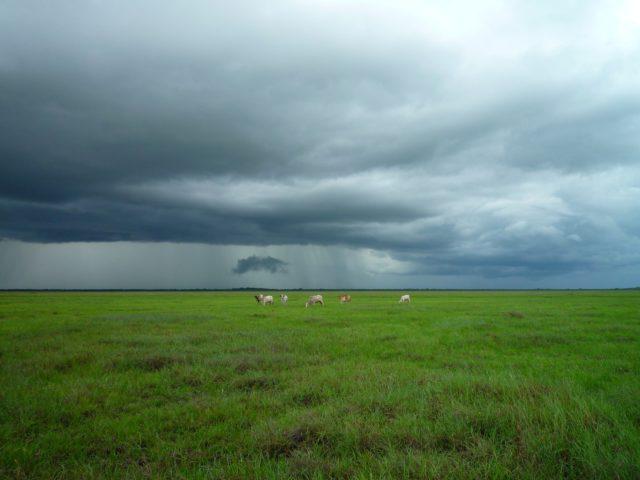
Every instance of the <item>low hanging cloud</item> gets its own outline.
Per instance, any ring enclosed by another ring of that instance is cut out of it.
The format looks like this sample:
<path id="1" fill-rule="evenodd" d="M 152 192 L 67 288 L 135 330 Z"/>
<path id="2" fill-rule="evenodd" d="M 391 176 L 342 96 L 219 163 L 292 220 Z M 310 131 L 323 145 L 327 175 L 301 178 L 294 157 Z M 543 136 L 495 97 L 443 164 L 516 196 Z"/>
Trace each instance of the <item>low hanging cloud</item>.
<path id="1" fill-rule="evenodd" d="M 242 274 L 253 271 L 266 271 L 272 274 L 281 273 L 287 273 L 288 271 L 286 267 L 289 263 L 271 256 L 261 257 L 253 255 L 246 258 L 239 259 L 236 266 L 233 270 L 233 273 L 238 274 Z"/>

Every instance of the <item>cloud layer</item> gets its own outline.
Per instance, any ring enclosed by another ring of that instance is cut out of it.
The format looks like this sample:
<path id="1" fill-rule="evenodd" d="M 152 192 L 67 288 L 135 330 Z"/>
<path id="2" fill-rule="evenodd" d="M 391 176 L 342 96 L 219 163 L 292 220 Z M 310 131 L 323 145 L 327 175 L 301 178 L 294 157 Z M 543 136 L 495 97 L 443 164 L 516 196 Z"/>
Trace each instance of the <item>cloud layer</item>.
<path id="1" fill-rule="evenodd" d="M 0 238 L 40 243 L 73 242 L 163 242 L 266 247 L 304 245 L 374 250 L 398 263 L 392 275 L 421 275 L 541 278 L 640 267 L 640 13 L 633 2 L 550 3 L 490 2 L 481 6 L 473 2 L 321 2 L 289 1 L 273 4 L 190 1 L 179 6 L 154 2 L 62 2 L 8 1 L 0 10 Z"/>

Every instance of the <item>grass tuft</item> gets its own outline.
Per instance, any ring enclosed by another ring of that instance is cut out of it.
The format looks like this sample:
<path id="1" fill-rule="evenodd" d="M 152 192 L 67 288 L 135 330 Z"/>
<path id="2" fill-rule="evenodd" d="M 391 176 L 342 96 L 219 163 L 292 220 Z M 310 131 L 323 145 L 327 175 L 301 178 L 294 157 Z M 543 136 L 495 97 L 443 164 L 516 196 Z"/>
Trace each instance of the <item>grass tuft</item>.
<path id="1" fill-rule="evenodd" d="M 241 378 L 234 381 L 233 385 L 236 389 L 248 391 L 253 390 L 264 390 L 274 388 L 278 383 L 276 379 L 270 377 L 264 376 L 253 376 L 248 378 Z"/>

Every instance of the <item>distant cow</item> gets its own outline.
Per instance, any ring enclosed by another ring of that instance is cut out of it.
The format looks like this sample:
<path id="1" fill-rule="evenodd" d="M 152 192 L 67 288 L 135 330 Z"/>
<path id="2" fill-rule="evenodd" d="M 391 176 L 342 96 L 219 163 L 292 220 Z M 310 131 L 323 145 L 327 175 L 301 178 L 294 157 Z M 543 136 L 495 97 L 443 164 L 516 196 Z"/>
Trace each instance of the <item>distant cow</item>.
<path id="1" fill-rule="evenodd" d="M 306 308 L 310 305 L 314 305 L 314 304 L 318 303 L 324 306 L 324 303 L 322 295 L 312 295 L 305 304 L 305 308 Z"/>
<path id="2" fill-rule="evenodd" d="M 340 302 L 344 304 L 345 303 L 350 303 L 351 301 L 351 296 L 347 294 L 343 294 L 339 296 L 339 298 Z"/>
<path id="3" fill-rule="evenodd" d="M 268 296 L 262 295 L 264 294 L 260 294 L 255 296 L 256 301 L 261 304 L 264 305 L 270 304 L 273 305 L 274 303 L 273 296 L 268 295 Z"/>
<path id="4" fill-rule="evenodd" d="M 285 294 L 280 294 L 280 299 L 282 304 L 287 304 L 288 300 L 288 296 Z"/>
<path id="5" fill-rule="evenodd" d="M 411 299 L 410 300 L 410 295 L 406 294 L 405 294 L 400 297 L 399 303 L 410 303 Z"/>

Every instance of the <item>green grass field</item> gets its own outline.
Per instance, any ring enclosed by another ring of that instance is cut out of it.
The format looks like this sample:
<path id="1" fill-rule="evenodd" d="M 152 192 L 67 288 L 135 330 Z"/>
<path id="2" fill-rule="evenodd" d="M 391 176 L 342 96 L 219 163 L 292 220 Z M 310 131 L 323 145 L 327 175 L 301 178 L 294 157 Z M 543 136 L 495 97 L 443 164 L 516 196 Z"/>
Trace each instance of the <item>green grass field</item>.
<path id="1" fill-rule="evenodd" d="M 574 292 L 414 292 L 411 305 L 399 305 L 396 292 L 352 292 L 353 304 L 339 305 L 336 292 L 324 292 L 327 307 L 303 308 L 306 293 L 292 292 L 288 306 L 260 307 L 249 293 L 0 293 L 0 477 L 7 478 L 505 478 L 640 478 L 640 291 Z"/>

